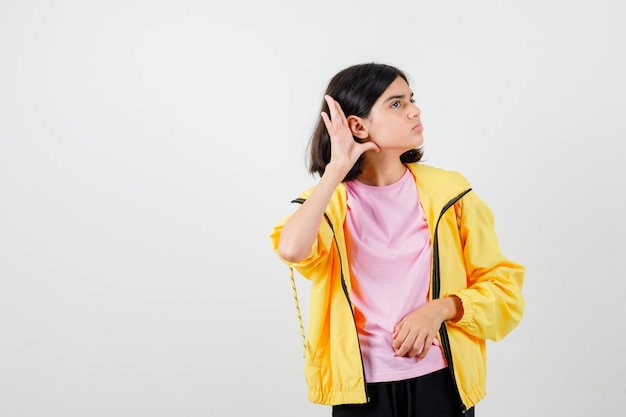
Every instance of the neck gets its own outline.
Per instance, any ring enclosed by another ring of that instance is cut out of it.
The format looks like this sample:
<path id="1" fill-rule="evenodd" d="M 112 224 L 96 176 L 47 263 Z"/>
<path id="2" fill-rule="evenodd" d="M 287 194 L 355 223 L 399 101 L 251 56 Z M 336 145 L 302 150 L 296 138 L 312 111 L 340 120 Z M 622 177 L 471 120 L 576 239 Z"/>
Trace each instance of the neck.
<path id="1" fill-rule="evenodd" d="M 392 160 L 384 161 L 376 161 L 376 164 L 367 161 L 367 158 L 363 162 L 363 169 L 362 173 L 358 175 L 357 180 L 365 184 L 375 186 L 383 186 L 392 184 L 399 180 L 405 173 L 408 168 L 396 157 Z"/>

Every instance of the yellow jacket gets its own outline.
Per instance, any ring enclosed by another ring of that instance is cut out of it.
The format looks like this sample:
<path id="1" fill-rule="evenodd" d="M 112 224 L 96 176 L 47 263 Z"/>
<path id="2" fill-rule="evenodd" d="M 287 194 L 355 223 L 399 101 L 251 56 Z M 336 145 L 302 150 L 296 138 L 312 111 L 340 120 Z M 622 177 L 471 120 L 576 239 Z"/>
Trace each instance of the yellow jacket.
<path id="1" fill-rule="evenodd" d="M 486 339 L 497 341 L 507 335 L 521 320 L 525 303 L 522 293 L 524 267 L 502 256 L 495 232 L 491 210 L 474 192 L 469 192 L 453 205 L 451 201 L 470 189 L 467 180 L 457 173 L 415 163 L 408 165 L 415 178 L 420 200 L 429 225 L 433 250 L 430 299 L 456 294 L 462 302 L 464 312 L 460 321 L 444 323 L 438 337 L 441 343 L 464 406 L 469 409 L 486 395 Z M 368 400 L 360 349 L 350 296 L 351 285 L 344 231 L 347 208 L 345 185 L 339 184 L 329 203 L 316 240 L 308 257 L 296 265 L 282 260 L 311 281 L 309 322 L 305 353 L 305 376 L 308 388 L 308 397 L 311 402 L 330 405 L 364 403 Z M 276 254 L 282 226 L 288 217 L 274 228 L 271 238 Z M 293 202 L 302 202 L 311 193 L 310 189 Z"/>

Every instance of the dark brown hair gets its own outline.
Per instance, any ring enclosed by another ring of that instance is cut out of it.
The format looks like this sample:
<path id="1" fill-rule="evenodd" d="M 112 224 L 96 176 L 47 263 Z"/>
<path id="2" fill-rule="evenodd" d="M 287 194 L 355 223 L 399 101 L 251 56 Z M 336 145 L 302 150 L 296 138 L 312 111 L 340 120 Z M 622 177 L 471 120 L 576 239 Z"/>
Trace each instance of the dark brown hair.
<path id="1" fill-rule="evenodd" d="M 339 104 L 346 116 L 352 115 L 364 118 L 368 117 L 373 106 L 378 99 L 397 77 L 401 77 L 408 83 L 407 76 L 400 70 L 390 65 L 373 63 L 353 65 L 336 74 L 330 81 L 325 94 L 331 95 Z M 330 161 L 331 151 L 330 137 L 323 120 L 320 116 L 309 142 L 309 173 L 322 176 L 327 165 Z M 421 148 L 415 148 L 403 153 L 400 158 L 403 163 L 419 162 L 424 154 Z M 362 171 L 363 154 L 355 164 L 342 181 L 349 181 L 355 179 Z M 320 110 L 329 114 L 329 107 L 324 99 Z M 355 137 L 356 142 L 360 140 Z"/>

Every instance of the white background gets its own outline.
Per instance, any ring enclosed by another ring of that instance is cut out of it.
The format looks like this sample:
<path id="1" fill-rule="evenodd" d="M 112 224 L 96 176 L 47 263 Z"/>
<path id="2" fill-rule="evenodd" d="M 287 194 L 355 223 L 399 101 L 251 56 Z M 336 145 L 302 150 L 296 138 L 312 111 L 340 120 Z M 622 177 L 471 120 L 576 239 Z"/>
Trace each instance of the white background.
<path id="1" fill-rule="evenodd" d="M 626 219 L 624 152 L 626 99 L 625 28 L 619 1 L 339 1 L 135 1 L 3 0 L 0 4 L 0 411 L 1 417 L 198 416 L 330 416 L 330 409 L 306 401 L 301 344 L 287 269 L 272 253 L 268 236 L 273 225 L 294 208 L 288 202 L 315 182 L 304 168 L 305 150 L 329 78 L 345 66 L 375 60 L 405 69 L 424 115 L 426 163 L 463 173 L 494 212 L 503 252 L 526 266 L 527 313 L 518 328 L 504 341 L 489 344 L 488 397 L 476 408 L 479 416 L 615 415 L 626 401 L 625 280 L 624 270 Z M 299 278 L 302 302 L 306 307 L 307 282 Z"/>

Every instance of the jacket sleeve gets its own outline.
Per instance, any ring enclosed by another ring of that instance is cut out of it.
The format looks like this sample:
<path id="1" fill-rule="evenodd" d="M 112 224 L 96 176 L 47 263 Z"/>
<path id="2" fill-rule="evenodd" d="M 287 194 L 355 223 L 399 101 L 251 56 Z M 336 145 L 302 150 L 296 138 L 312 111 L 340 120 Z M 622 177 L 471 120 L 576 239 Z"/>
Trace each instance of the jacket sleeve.
<path id="1" fill-rule="evenodd" d="M 310 254 L 304 259 L 297 263 L 292 263 L 285 260 L 278 255 L 278 245 L 283 226 L 290 216 L 286 216 L 272 231 L 270 237 L 274 252 L 279 259 L 288 266 L 295 268 L 304 277 L 311 280 L 316 280 L 319 276 L 321 271 L 325 271 L 329 269 L 326 264 L 329 262 L 329 255 L 331 246 L 333 243 L 333 235 L 332 230 L 324 218 L 322 219 L 317 237 L 312 246 Z"/>
<path id="2" fill-rule="evenodd" d="M 467 288 L 447 295 L 456 295 L 461 299 L 464 311 L 462 318 L 458 321 L 448 324 L 461 328 L 470 335 L 483 339 L 500 340 L 512 331 L 521 320 L 525 304 L 522 288 L 525 271 L 523 266 L 508 259 L 502 255 L 495 231 L 493 215 L 490 208 L 472 191 L 462 199 L 462 203 L 457 209 L 457 217 L 463 250 L 463 254 L 467 276 Z"/>

